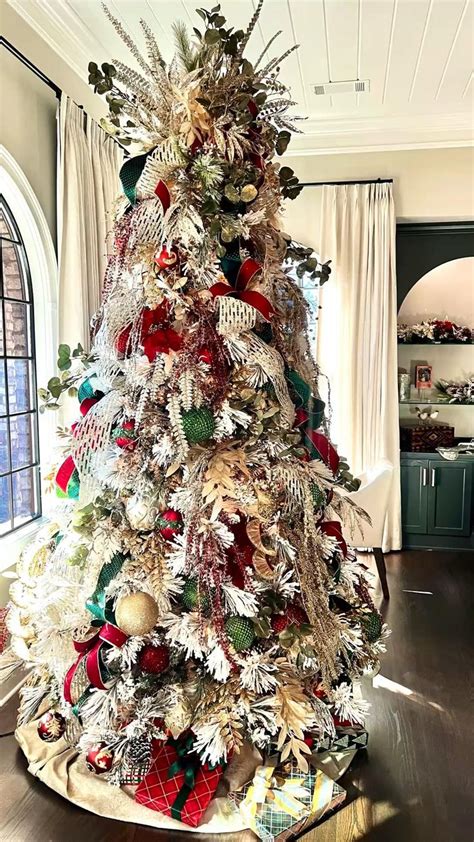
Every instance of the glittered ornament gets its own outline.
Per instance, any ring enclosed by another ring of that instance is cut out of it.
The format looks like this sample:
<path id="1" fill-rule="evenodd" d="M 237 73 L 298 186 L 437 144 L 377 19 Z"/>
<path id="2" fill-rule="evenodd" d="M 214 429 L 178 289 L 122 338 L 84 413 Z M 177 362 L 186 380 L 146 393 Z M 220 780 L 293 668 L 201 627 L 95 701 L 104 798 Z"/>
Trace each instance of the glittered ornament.
<path id="1" fill-rule="evenodd" d="M 42 741 L 50 743 L 55 742 L 63 736 L 66 728 L 66 722 L 63 716 L 58 711 L 49 711 L 42 715 L 37 724 L 37 731 L 40 738 Z"/>
<path id="2" fill-rule="evenodd" d="M 170 269 L 178 263 L 178 255 L 176 251 L 172 249 L 168 251 L 167 249 L 163 248 L 159 254 L 155 259 L 158 266 L 163 269 Z"/>
<path id="3" fill-rule="evenodd" d="M 189 444 L 195 444 L 206 441 L 213 435 L 215 428 L 215 422 L 213 414 L 211 410 L 205 407 L 195 407 L 182 413 L 182 424 L 185 436 Z"/>
<path id="4" fill-rule="evenodd" d="M 252 622 L 249 618 L 245 617 L 234 616 L 229 618 L 225 624 L 225 631 L 236 652 L 244 651 L 250 647 L 254 641 L 255 635 L 254 627 Z"/>
<path id="5" fill-rule="evenodd" d="M 126 501 L 125 509 L 130 525 L 133 529 L 138 531 L 142 530 L 146 531 L 154 528 L 159 511 L 153 496 L 147 495 L 146 489 L 141 491 L 141 489 Z"/>
<path id="6" fill-rule="evenodd" d="M 120 629 L 128 635 L 144 635 L 152 631 L 158 619 L 158 607 L 156 602 L 152 596 L 145 592 L 137 592 L 121 597 L 118 601 L 115 610 L 115 615 L 116 623 Z"/>
<path id="7" fill-rule="evenodd" d="M 186 609 L 190 611 L 196 610 L 199 608 L 204 613 L 208 612 L 210 608 L 210 600 L 207 591 L 202 588 L 198 589 L 198 579 L 191 577 L 186 580 L 182 595 L 182 600 Z"/>
<path id="8" fill-rule="evenodd" d="M 120 426 L 115 429 L 112 434 L 112 437 L 116 445 L 123 449 L 133 450 L 136 446 L 137 442 L 137 437 L 135 431 L 135 421 L 131 419 L 122 422 Z"/>
<path id="9" fill-rule="evenodd" d="M 368 640 L 372 643 L 378 640 L 381 634 L 383 622 L 380 616 L 375 610 L 361 617 L 361 625 L 365 633 Z"/>
<path id="10" fill-rule="evenodd" d="M 141 670 L 147 673 L 157 675 L 163 672 L 168 668 L 170 660 L 170 655 L 168 647 L 161 645 L 157 645 L 147 644 L 141 651 L 138 658 L 138 664 Z"/>
<path id="11" fill-rule="evenodd" d="M 182 518 L 179 512 L 169 509 L 159 515 L 156 525 L 158 526 L 161 536 L 166 540 L 170 540 L 182 530 Z"/>
<path id="12" fill-rule="evenodd" d="M 104 745 L 106 744 L 101 742 L 92 746 L 88 751 L 86 755 L 86 764 L 89 771 L 99 775 L 109 771 L 113 765 L 114 755 L 112 751 Z"/>

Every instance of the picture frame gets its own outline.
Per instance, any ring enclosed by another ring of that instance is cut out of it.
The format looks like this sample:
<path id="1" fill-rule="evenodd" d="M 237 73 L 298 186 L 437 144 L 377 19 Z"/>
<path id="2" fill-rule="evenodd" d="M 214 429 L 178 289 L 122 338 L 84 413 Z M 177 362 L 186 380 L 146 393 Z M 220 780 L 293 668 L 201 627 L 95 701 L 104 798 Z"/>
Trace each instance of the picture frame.
<path id="1" fill-rule="evenodd" d="M 426 390 L 432 388 L 432 366 L 427 364 L 421 364 L 415 366 L 415 383 L 417 389 Z"/>

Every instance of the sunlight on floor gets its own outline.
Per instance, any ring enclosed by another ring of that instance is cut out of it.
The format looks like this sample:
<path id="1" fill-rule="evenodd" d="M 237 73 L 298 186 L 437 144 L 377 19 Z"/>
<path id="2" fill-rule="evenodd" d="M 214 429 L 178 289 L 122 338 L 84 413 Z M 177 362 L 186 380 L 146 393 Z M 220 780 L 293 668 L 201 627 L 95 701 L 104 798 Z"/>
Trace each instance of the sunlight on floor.
<path id="1" fill-rule="evenodd" d="M 386 678 L 380 674 L 379 674 L 373 678 L 373 687 L 377 689 L 384 689 L 397 694 L 402 695 L 419 704 L 425 706 L 429 706 L 441 712 L 444 712 L 444 708 L 437 703 L 427 699 L 422 695 L 398 683 Z"/>

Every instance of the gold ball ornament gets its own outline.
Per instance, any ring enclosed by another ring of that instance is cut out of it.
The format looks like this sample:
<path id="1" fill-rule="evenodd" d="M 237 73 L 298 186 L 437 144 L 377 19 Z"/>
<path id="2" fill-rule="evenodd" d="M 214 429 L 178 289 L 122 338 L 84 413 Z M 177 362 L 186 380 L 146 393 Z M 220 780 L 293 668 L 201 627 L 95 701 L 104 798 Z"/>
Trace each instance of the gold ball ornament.
<path id="1" fill-rule="evenodd" d="M 157 603 L 151 595 L 145 592 L 137 592 L 121 597 L 117 603 L 115 611 L 116 625 L 129 636 L 140 635 L 144 635 L 152 631 L 157 621 L 159 613 Z"/>

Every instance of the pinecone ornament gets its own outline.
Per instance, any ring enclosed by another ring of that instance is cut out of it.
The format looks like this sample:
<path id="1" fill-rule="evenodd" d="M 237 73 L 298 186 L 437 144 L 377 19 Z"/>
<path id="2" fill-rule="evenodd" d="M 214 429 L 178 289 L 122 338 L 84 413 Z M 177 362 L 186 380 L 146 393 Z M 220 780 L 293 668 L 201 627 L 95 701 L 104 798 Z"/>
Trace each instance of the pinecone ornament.
<path id="1" fill-rule="evenodd" d="M 234 616 L 229 618 L 225 624 L 226 633 L 236 652 L 244 651 L 250 647 L 254 641 L 255 635 L 254 627 L 252 622 L 249 618 L 245 617 Z"/>
<path id="2" fill-rule="evenodd" d="M 377 641 L 380 637 L 383 625 L 382 619 L 377 611 L 373 611 L 368 614 L 363 616 L 361 619 L 361 625 L 369 642 L 373 643 Z"/>
<path id="3" fill-rule="evenodd" d="M 211 410 L 205 407 L 195 407 L 182 413 L 182 425 L 185 436 L 189 444 L 197 444 L 208 440 L 213 435 L 215 428 L 215 423 L 213 414 Z"/>
<path id="4" fill-rule="evenodd" d="M 134 785 L 140 783 L 149 770 L 152 759 L 152 753 L 151 742 L 146 735 L 141 735 L 130 740 L 125 750 L 120 777 L 121 784 L 128 785 Z"/>

